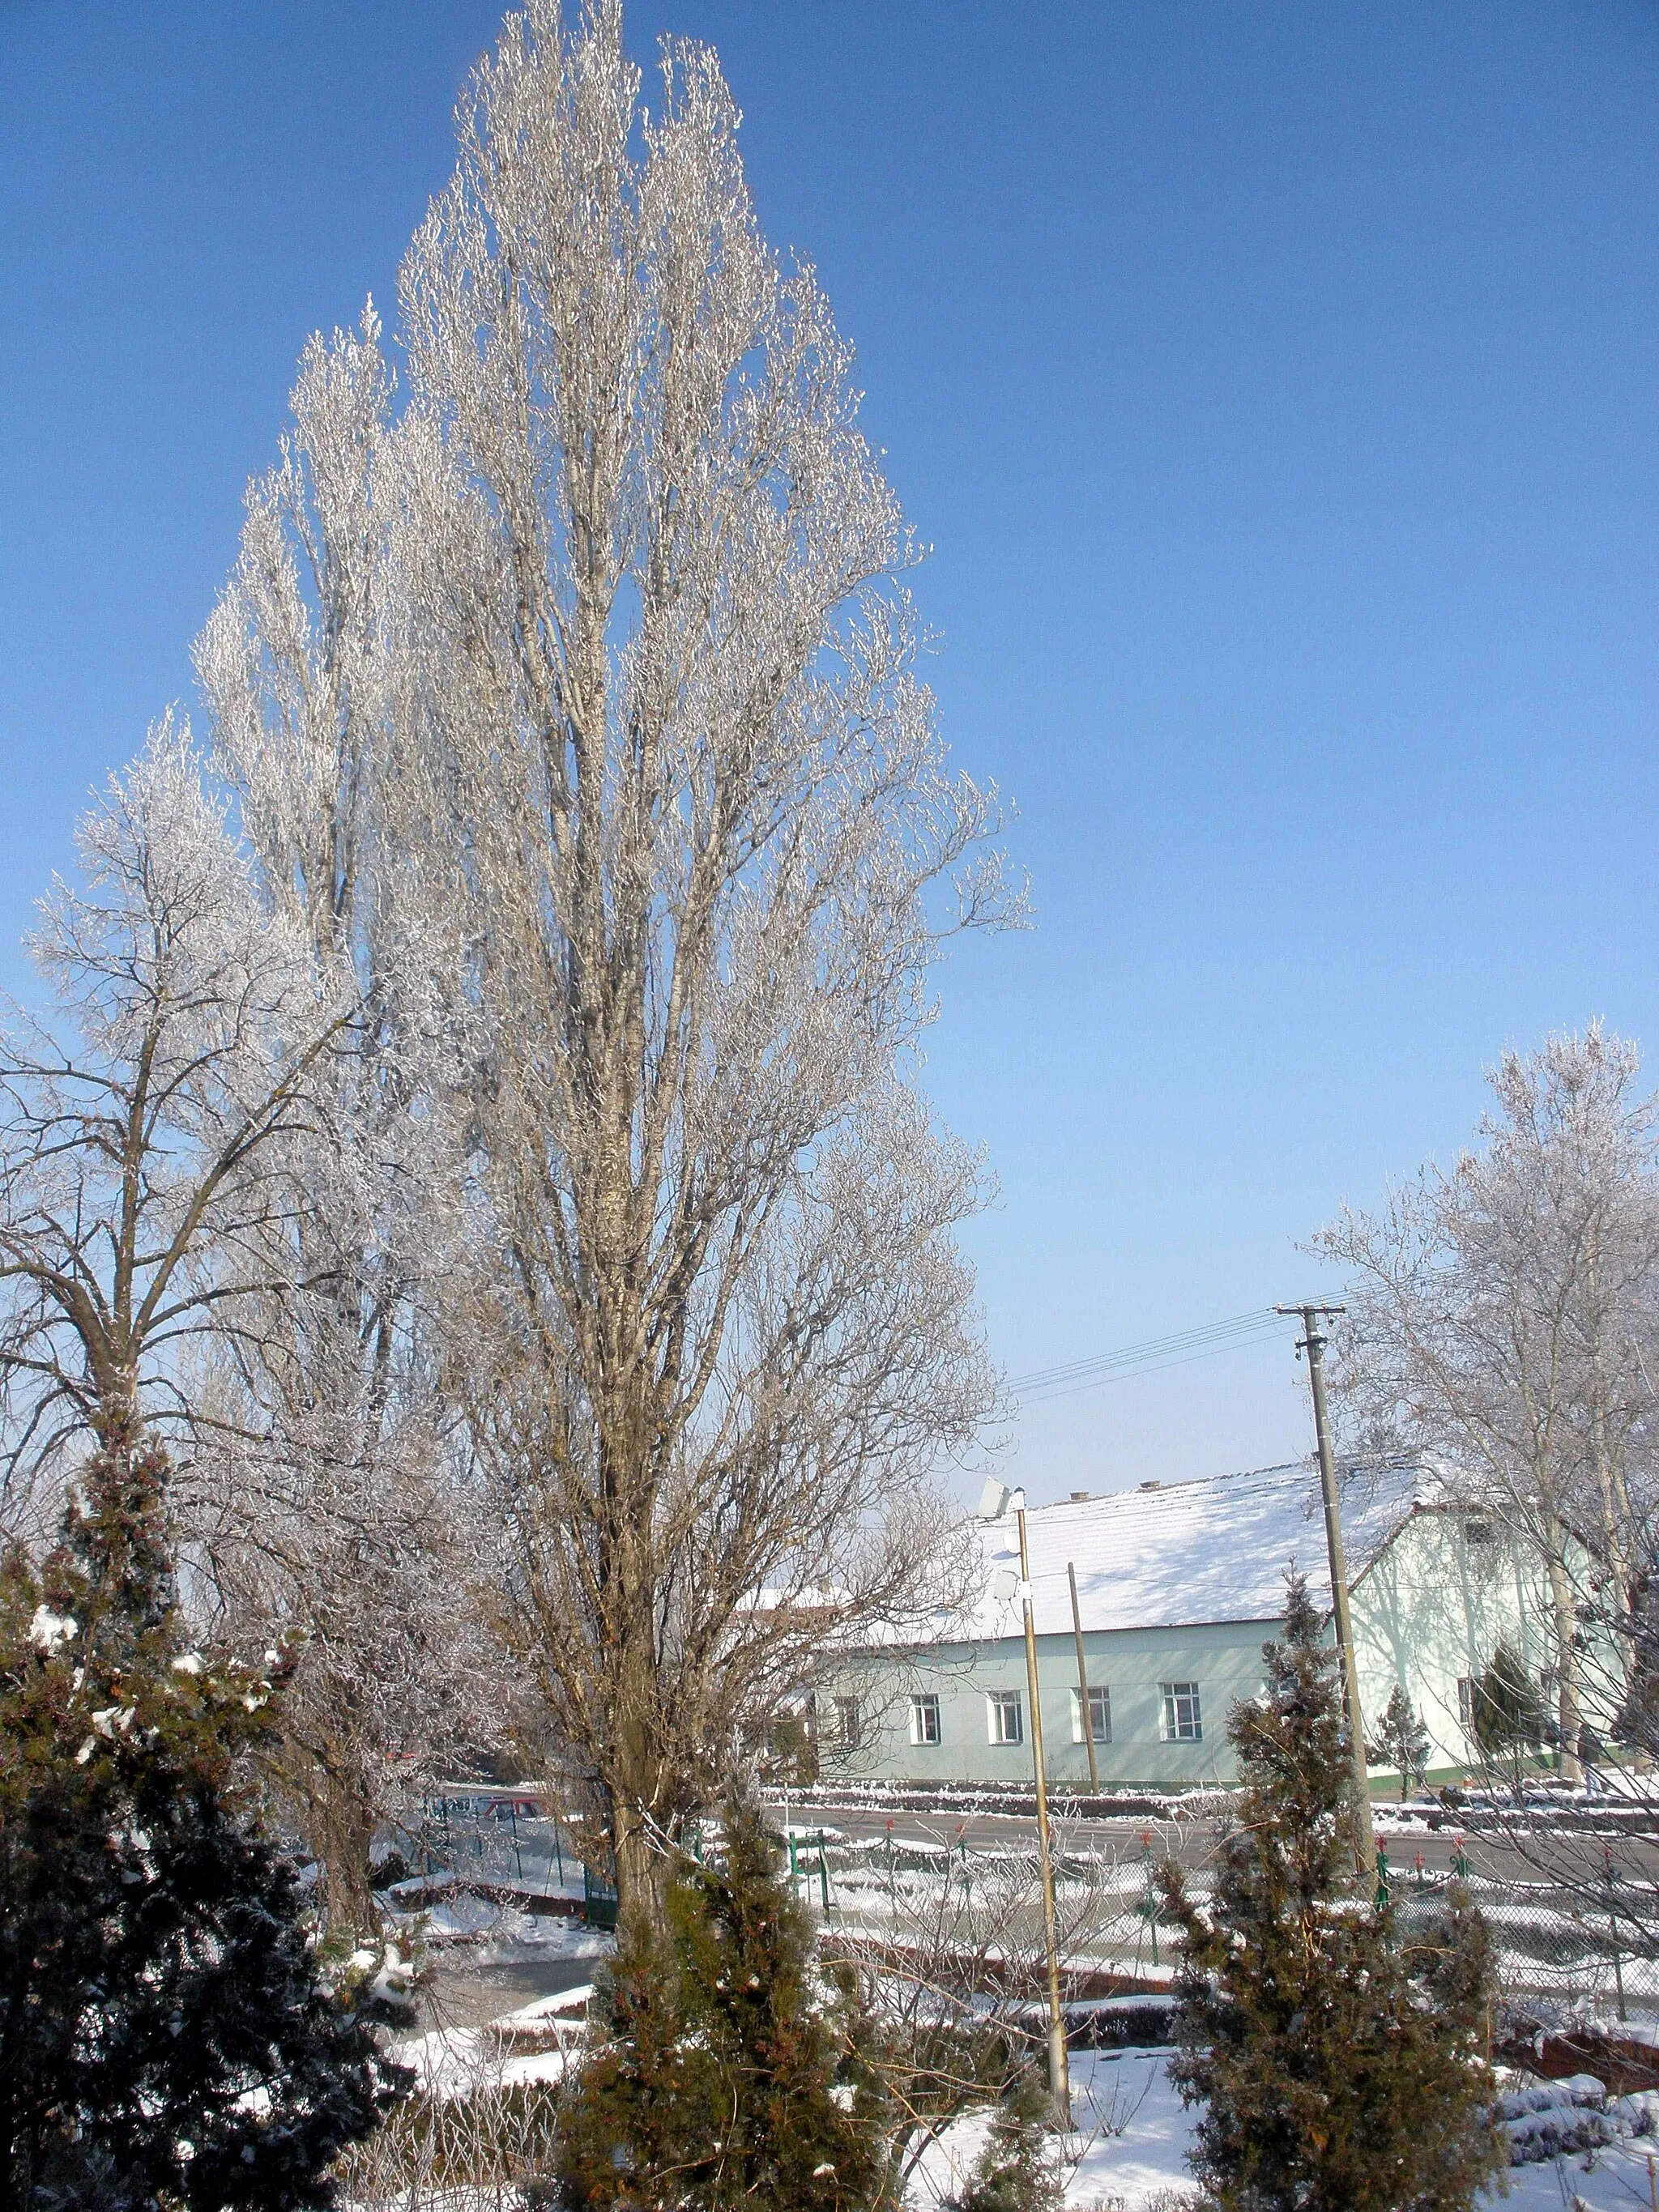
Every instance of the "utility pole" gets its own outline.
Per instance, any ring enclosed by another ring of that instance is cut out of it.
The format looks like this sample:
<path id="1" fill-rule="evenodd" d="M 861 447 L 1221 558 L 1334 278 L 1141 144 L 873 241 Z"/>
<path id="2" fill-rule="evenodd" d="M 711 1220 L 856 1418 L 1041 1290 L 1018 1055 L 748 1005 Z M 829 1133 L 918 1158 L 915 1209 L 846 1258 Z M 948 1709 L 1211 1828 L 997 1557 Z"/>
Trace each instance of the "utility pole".
<path id="1" fill-rule="evenodd" d="M 1357 1833 L 1356 1850 L 1361 1882 L 1370 1879 L 1376 1850 L 1371 1814 L 1363 1718 L 1359 1702 L 1335 1476 L 1324 1386 L 1323 1352 L 1328 1340 L 1318 1324 L 1345 1311 L 1343 1306 L 1305 1303 L 1276 1307 L 1279 1314 L 1301 1319 L 1305 1333 L 1297 1347 L 1307 1354 L 1320 1473 L 1336 1641 L 1340 1660 L 1344 1704 L 1356 1793 Z"/>
<path id="2" fill-rule="evenodd" d="M 1015 1492 L 1033 1759 L 1040 1874 L 1043 1900 L 1048 2006 L 1048 2076 L 1053 2106 L 1061 2126 L 1069 2130 L 1071 2124 L 1068 2058 L 1064 2020 L 1060 2006 L 1056 1921 L 1048 1814 L 1034 1619 L 1024 1489 Z"/>
<path id="3" fill-rule="evenodd" d="M 1067 1561 L 1067 1571 L 1079 1679 L 1079 1687 L 1084 1739 L 1086 1748 L 1091 1794 L 1098 1792 L 1097 1765 L 1093 1738 L 1090 1692 L 1073 1562 Z"/>

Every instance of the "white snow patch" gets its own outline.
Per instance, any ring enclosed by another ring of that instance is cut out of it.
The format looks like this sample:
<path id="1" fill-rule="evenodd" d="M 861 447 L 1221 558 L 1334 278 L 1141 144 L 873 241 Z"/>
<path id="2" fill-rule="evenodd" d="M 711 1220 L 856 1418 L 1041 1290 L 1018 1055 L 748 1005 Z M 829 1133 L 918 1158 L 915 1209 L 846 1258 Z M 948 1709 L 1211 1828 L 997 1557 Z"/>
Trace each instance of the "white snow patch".
<path id="1" fill-rule="evenodd" d="M 1506 2080 L 1498 2109 L 1507 2134 L 1529 2139 L 1530 2160 L 1504 2172 L 1479 2201 L 1484 2212 L 1558 2212 L 1575 2204 L 1585 2212 L 1627 2212 L 1650 2203 L 1649 2155 L 1659 2148 L 1654 2129 L 1659 2094 L 1603 2101 L 1601 2084 L 1590 2076 L 1575 2076 L 1566 2081 L 1534 2084 Z M 1067 2179 L 1064 2200 L 1069 2212 L 1089 2212 L 1102 2204 L 1140 2212 L 1161 2192 L 1196 2193 L 1186 2158 L 1199 2114 L 1183 2106 L 1165 2071 L 1167 2052 L 1074 2052 L 1072 2062 L 1074 2125 L 1081 2152 Z M 1538 2122 L 1601 2121 L 1607 2140 L 1550 2154 Z M 920 2212 L 937 2203 L 937 2196 L 915 2200 Z"/>
<path id="2" fill-rule="evenodd" d="M 78 1634 L 78 1625 L 72 1615 L 58 1613 L 43 1603 L 37 1607 L 32 1618 L 28 1633 L 30 1640 L 40 1650 L 49 1655 Z"/>

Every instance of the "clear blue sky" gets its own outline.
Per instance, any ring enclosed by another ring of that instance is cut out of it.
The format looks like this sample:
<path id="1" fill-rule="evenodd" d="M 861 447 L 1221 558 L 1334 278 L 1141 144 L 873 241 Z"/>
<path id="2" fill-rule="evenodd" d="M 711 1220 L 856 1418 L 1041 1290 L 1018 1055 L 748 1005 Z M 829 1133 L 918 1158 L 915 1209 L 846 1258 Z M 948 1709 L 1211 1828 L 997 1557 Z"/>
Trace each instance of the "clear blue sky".
<path id="1" fill-rule="evenodd" d="M 934 556 L 920 578 L 945 724 L 963 761 L 1018 799 L 1014 852 L 1033 878 L 1038 927 L 952 962 L 927 1073 L 943 1115 L 988 1149 L 1003 1196 L 972 1235 L 994 1350 L 1012 1376 L 1283 1298 L 1316 1279 L 1293 1246 L 1334 1209 L 1468 1134 L 1495 1053 L 1597 1013 L 1659 1050 L 1655 969 L 1659 687 L 1659 11 L 1647 0 L 1582 4 L 988 4 L 970 0 L 636 0 L 629 34 L 642 56 L 665 27 L 714 40 L 744 111 L 747 165 L 768 234 L 811 255 L 860 353 L 868 423 Z M 24 981 L 12 950 L 89 782 L 135 749 L 152 714 L 190 689 L 187 649 L 232 556 L 243 482 L 270 459 L 303 338 L 391 295 L 399 248 L 447 167 L 450 103 L 497 17 L 485 0 L 0 0 L 0 981 Z M 1034 1497 L 1260 1462 L 1304 1449 L 1307 1416 L 1288 1342 L 1033 1408 L 1013 1452 Z"/>

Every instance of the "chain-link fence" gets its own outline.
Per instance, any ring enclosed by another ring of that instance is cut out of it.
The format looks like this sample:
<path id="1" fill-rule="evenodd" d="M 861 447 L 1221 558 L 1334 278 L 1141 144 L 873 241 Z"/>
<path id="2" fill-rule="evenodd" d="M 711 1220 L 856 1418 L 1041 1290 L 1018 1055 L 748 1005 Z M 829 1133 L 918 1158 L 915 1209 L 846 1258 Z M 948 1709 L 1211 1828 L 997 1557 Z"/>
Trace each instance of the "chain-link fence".
<path id="1" fill-rule="evenodd" d="M 421 1795 L 380 1841 L 378 1866 L 394 1903 L 420 1905 L 454 1887 L 532 1912 L 579 1911 L 586 1901 L 614 1903 L 614 1889 L 598 1866 L 588 1869 L 580 1829 L 565 1816 L 550 1791 L 483 1784 L 449 1784 Z"/>

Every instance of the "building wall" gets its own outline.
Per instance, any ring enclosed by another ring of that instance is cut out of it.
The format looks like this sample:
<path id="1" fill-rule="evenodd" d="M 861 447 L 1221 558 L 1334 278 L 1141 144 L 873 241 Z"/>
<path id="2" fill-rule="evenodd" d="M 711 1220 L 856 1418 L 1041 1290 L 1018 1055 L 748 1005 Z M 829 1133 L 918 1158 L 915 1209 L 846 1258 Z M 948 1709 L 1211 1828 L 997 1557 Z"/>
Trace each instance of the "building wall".
<path id="1" fill-rule="evenodd" d="M 941 1644 L 851 1665 L 819 1691 L 817 1702 L 824 1774 L 909 1780 L 1030 1783 L 1031 1765 L 1024 1645 L 1014 1638 L 974 1644 Z M 1095 1747 L 1100 1781 L 1185 1787 L 1235 1778 L 1224 1723 L 1231 1702 L 1258 1692 L 1265 1677 L 1261 1647 L 1273 1625 L 1257 1622 L 1085 1634 L 1090 1683 L 1110 1691 L 1112 1741 Z M 1079 1684 L 1074 1639 L 1067 1635 L 1036 1639 L 1046 1771 L 1050 1781 L 1088 1787 L 1087 1750 L 1073 1735 L 1073 1694 Z M 1199 1683 L 1202 1740 L 1167 1742 L 1162 1737 L 1162 1682 Z M 989 1741 L 987 1698 L 996 1690 L 1019 1696 L 1023 1740 L 1009 1746 Z M 839 1753 L 825 1727 L 836 1691 L 859 1699 L 860 1741 L 855 1752 Z M 910 1698 L 927 1693 L 939 1698 L 941 1741 L 935 1746 L 910 1742 Z"/>
<path id="2" fill-rule="evenodd" d="M 1482 1672 L 1501 1638 L 1520 1650 L 1535 1675 L 1547 1665 L 1550 1646 L 1541 1589 L 1504 1530 L 1489 1520 L 1486 1541 L 1472 1541 L 1464 1516 L 1440 1511 L 1414 1514 L 1352 1587 L 1352 1607 L 1362 1711 L 1368 1725 L 1380 1717 L 1395 1682 L 1402 1683 L 1430 1734 L 1438 1771 L 1462 1771 L 1473 1754 L 1460 1715 L 1458 1681 Z M 1024 1640 L 1017 1637 L 988 1642 L 945 1644 L 850 1660 L 818 1686 L 819 1738 L 824 1778 L 1026 1784 L 1032 1774 Z M 1232 1703 L 1259 1692 L 1266 1676 L 1261 1649 L 1279 1624 L 1262 1620 L 1085 1632 L 1089 1682 L 1110 1689 L 1112 1741 L 1095 1747 L 1101 1784 L 1186 1787 L 1237 1780 L 1224 1724 Z M 1087 1750 L 1074 1736 L 1075 1642 L 1070 1634 L 1036 1638 L 1047 1775 L 1052 1783 L 1088 1787 Z M 1202 1741 L 1171 1741 L 1164 1737 L 1161 1684 L 1181 1680 L 1199 1684 Z M 1013 1745 L 989 1741 L 987 1698 L 998 1690 L 1019 1696 L 1023 1740 Z M 933 1745 L 910 1741 L 910 1698 L 919 1694 L 938 1697 L 941 1741 Z M 833 1698 L 838 1692 L 858 1701 L 859 1742 L 851 1751 L 836 1744 Z"/>
<path id="3" fill-rule="evenodd" d="M 1396 1682 L 1404 1686 L 1431 1741 L 1431 1772 L 1462 1772 L 1476 1755 L 1462 1716 L 1458 1681 L 1480 1677 L 1502 1640 L 1522 1657 L 1535 1680 L 1550 1667 L 1553 1648 L 1545 1577 L 1497 1516 L 1436 1509 L 1415 1513 L 1352 1586 L 1351 1602 L 1362 1710 L 1369 1723 L 1379 1717 Z"/>

